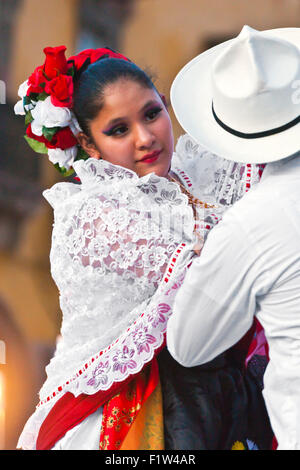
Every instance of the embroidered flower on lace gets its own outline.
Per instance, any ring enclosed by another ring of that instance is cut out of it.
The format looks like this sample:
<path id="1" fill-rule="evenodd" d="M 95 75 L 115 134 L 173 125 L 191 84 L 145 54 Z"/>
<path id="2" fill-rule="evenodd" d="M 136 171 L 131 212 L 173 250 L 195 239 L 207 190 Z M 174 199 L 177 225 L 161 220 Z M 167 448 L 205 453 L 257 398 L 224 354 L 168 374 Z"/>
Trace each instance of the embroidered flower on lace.
<path id="1" fill-rule="evenodd" d="M 187 156 L 187 158 L 194 158 L 194 156 L 198 153 L 199 145 L 195 142 L 192 141 L 192 139 L 188 139 L 190 140 L 187 140 L 185 148 Z"/>
<path id="2" fill-rule="evenodd" d="M 105 385 L 108 381 L 108 373 L 111 369 L 111 366 L 109 365 L 109 361 L 104 362 L 106 363 L 100 362 L 93 371 L 92 378 L 88 380 L 87 384 L 94 387 L 98 387 L 101 384 Z"/>
<path id="3" fill-rule="evenodd" d="M 157 327 L 159 323 L 165 323 L 167 320 L 166 314 L 171 311 L 170 310 L 170 306 L 168 304 L 164 303 L 160 303 L 157 307 L 154 307 L 149 315 L 148 314 L 147 321 L 155 328 Z"/>
<path id="4" fill-rule="evenodd" d="M 133 225 L 133 223 L 128 227 L 128 231 L 127 232 L 133 242 L 137 242 L 137 241 L 145 239 L 146 241 L 149 236 L 150 231 L 152 236 L 154 238 L 155 238 L 159 232 L 159 228 L 154 225 L 150 218 L 150 213 L 149 215 L 149 219 L 146 213 L 144 219 L 140 218 L 140 220 L 136 220 L 136 221 Z"/>
<path id="5" fill-rule="evenodd" d="M 144 351 L 148 353 L 150 352 L 150 349 L 149 344 L 152 344 L 156 342 L 156 338 L 148 332 L 148 327 L 142 326 L 142 327 L 134 329 L 135 330 L 131 333 L 133 340 L 133 341 L 137 348 L 137 350 L 139 354 L 143 352 Z"/>
<path id="6" fill-rule="evenodd" d="M 158 193 L 157 184 L 159 182 L 158 178 L 152 177 L 152 179 L 147 183 L 140 185 L 139 186 L 140 190 L 145 193 L 147 194 L 152 193 Z"/>
<path id="7" fill-rule="evenodd" d="M 122 269 L 126 269 L 133 264 L 134 264 L 137 259 L 139 255 L 139 252 L 135 243 L 127 243 L 122 246 L 122 247 L 115 251 L 111 251 L 110 255 L 116 262 L 118 266 Z"/>
<path id="8" fill-rule="evenodd" d="M 102 257 L 105 258 L 109 255 L 110 251 L 110 247 L 107 242 L 107 238 L 98 234 L 93 238 L 91 239 L 89 244 L 88 245 L 87 250 L 87 254 L 89 258 L 90 262 L 90 264 L 94 267 L 99 267 L 100 265 L 100 261 L 98 260 Z"/>
<path id="9" fill-rule="evenodd" d="M 79 216 L 84 220 L 90 220 L 92 221 L 98 218 L 102 215 L 103 209 L 103 203 L 100 198 L 89 198 L 83 206 L 80 212 Z"/>
<path id="10" fill-rule="evenodd" d="M 116 178 L 122 180 L 127 179 L 131 179 L 135 177 L 134 173 L 123 168 L 120 168 L 117 166 L 110 165 L 104 169 L 104 173 L 110 177 L 110 179 L 112 179 Z"/>
<path id="11" fill-rule="evenodd" d="M 113 358 L 113 370 L 116 371 L 120 371 L 123 375 L 127 370 L 127 368 L 131 369 L 135 368 L 137 364 L 136 363 L 132 358 L 134 355 L 134 349 L 129 349 L 125 344 L 122 349 L 118 349 L 116 352 L 115 356 Z"/>
<path id="12" fill-rule="evenodd" d="M 143 254 L 143 262 L 145 267 L 152 268 L 156 266 L 160 267 L 164 265 L 167 261 L 168 259 L 165 248 L 158 246 L 154 245 L 152 246 L 148 246 L 146 251 Z"/>
<path id="13" fill-rule="evenodd" d="M 86 235 L 84 230 L 82 229 L 84 228 L 78 227 L 80 228 L 73 229 L 73 230 L 69 235 L 66 240 L 66 244 L 69 250 L 70 255 L 71 254 L 76 254 L 82 250 L 85 246 Z"/>
<path id="14" fill-rule="evenodd" d="M 171 203 L 176 205 L 180 205 L 182 203 L 182 199 L 178 197 L 178 192 L 175 190 L 168 191 L 163 189 L 160 196 L 155 198 L 155 201 L 159 204 L 164 204 Z"/>
<path id="15" fill-rule="evenodd" d="M 118 232 L 126 229 L 129 224 L 130 221 L 128 215 L 128 210 L 129 209 L 120 207 L 120 208 L 114 210 L 109 212 L 104 212 L 101 216 L 102 220 L 105 222 L 107 230 L 113 232 Z"/>

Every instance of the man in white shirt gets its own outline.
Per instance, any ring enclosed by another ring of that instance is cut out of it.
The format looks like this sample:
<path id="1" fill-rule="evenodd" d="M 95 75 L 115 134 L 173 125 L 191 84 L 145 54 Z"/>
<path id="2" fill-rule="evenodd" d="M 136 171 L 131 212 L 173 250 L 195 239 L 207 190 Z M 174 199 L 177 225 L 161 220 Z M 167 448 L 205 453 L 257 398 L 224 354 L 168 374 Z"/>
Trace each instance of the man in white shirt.
<path id="1" fill-rule="evenodd" d="M 167 338 L 168 349 L 176 360 L 187 367 L 206 363 L 233 345 L 247 332 L 256 316 L 264 328 L 269 347 L 270 359 L 264 378 L 264 396 L 272 427 L 278 442 L 278 449 L 300 449 L 300 151 L 300 104 L 293 93 L 300 78 L 300 29 L 294 28 L 260 32 L 245 27 L 238 37 L 198 56 L 179 73 L 173 84 L 171 98 L 175 113 L 183 128 L 211 151 L 231 160 L 255 163 L 267 163 L 261 181 L 228 211 L 222 220 L 210 233 L 199 258 L 194 261 L 175 300 L 174 312 L 168 323 Z"/>

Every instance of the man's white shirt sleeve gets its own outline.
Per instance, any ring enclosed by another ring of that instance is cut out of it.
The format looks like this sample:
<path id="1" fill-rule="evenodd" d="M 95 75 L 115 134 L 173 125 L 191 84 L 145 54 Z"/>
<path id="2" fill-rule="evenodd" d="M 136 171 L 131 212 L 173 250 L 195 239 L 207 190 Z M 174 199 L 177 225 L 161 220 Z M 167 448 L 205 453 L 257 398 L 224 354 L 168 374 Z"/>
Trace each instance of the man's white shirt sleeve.
<path id="1" fill-rule="evenodd" d="M 171 354 L 178 362 L 187 367 L 195 366 L 208 362 L 237 342 L 251 327 L 256 309 L 256 296 L 265 291 L 268 277 L 261 262 L 261 255 L 242 228 L 231 209 L 229 209 L 224 218 L 210 233 L 199 258 L 195 259 L 188 272 L 183 284 L 176 297 L 173 314 L 169 320 L 167 332 L 167 345 Z"/>

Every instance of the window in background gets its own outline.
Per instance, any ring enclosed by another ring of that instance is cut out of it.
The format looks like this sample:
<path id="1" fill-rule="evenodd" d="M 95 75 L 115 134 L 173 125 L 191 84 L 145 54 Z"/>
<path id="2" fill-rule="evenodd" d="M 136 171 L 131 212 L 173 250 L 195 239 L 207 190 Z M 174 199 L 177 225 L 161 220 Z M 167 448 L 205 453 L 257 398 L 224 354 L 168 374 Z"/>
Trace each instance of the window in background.
<path id="1" fill-rule="evenodd" d="M 79 31 L 76 48 L 78 52 L 90 48 L 109 47 L 115 50 L 119 49 L 120 37 L 125 23 L 128 17 L 132 14 L 135 2 L 135 0 L 81 0 L 79 7 Z"/>

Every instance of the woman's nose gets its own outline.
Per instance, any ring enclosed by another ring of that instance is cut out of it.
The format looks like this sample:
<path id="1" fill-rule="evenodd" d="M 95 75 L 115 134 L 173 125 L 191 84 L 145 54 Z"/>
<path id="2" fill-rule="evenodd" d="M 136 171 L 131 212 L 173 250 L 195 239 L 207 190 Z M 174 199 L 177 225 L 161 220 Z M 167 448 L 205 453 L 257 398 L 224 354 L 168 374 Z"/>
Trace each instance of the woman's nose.
<path id="1" fill-rule="evenodd" d="M 151 148 L 155 140 L 155 137 L 147 125 L 137 125 L 135 131 L 135 139 L 136 147 L 139 149 L 147 148 Z"/>

